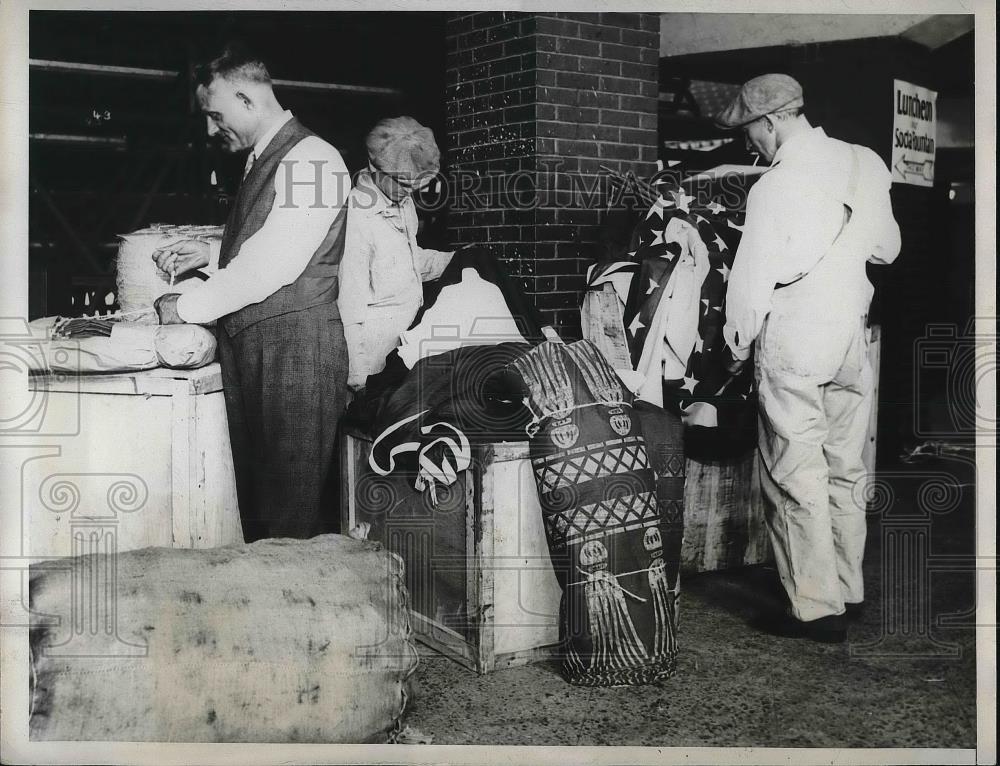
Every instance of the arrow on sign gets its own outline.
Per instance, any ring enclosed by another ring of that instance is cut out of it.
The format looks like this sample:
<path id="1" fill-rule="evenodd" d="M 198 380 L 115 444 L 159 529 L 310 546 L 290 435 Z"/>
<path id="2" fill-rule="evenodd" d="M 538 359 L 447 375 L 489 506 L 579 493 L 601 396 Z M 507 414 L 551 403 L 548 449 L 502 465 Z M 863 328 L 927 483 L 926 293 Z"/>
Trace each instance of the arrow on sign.
<path id="1" fill-rule="evenodd" d="M 928 181 L 933 181 L 934 160 L 916 161 L 910 160 L 903 156 L 897 162 L 894 168 L 899 174 L 905 178 L 907 174 L 914 175 L 919 175 Z"/>

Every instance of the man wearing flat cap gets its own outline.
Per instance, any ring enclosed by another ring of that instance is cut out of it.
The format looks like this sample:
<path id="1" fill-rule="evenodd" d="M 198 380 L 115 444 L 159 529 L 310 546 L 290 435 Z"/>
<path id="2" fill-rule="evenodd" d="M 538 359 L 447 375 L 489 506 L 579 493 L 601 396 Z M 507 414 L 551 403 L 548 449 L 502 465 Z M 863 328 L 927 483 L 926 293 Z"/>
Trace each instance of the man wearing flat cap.
<path id="1" fill-rule="evenodd" d="M 790 75 L 769 74 L 749 80 L 715 122 L 723 128 L 742 128 L 749 148 L 772 165 L 749 192 L 744 232 L 729 280 L 724 335 L 732 357 L 730 371 L 739 371 L 754 345 L 759 402 L 758 452 L 764 468 L 763 484 L 768 525 L 778 571 L 790 602 L 789 613 L 764 624 L 770 632 L 831 643 L 846 640 L 848 620 L 860 614 L 863 598 L 862 563 L 866 534 L 865 508 L 855 485 L 865 478 L 862 452 L 873 399 L 874 378 L 868 355 L 867 314 L 873 291 L 866 274 L 866 262 L 890 264 L 900 252 L 900 233 L 890 205 L 891 172 L 874 151 L 829 137 L 805 118 L 802 88 Z"/>
<path id="2" fill-rule="evenodd" d="M 422 283 L 440 277 L 454 253 L 424 248 L 417 244 L 418 217 L 412 195 L 430 182 L 440 167 L 440 153 L 431 130 L 411 117 L 402 116 L 380 120 L 365 138 L 370 166 L 359 174 L 348 201 L 350 211 L 341 274 L 341 289 L 338 300 L 349 351 L 348 385 L 355 390 L 364 386 L 368 377 L 384 369 L 386 355 L 400 344 L 400 335 L 409 328 L 423 302 Z"/>

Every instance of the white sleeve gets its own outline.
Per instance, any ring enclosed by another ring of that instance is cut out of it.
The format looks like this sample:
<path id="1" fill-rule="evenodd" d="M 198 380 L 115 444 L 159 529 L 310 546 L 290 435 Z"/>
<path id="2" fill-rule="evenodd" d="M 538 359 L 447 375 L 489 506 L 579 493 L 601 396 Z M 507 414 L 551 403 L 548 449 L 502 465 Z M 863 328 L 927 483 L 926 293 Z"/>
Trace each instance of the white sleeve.
<path id="1" fill-rule="evenodd" d="M 762 179 L 751 191 L 748 198 L 744 232 L 737 250 L 728 282 L 725 313 L 726 321 L 723 331 L 725 340 L 736 358 L 744 359 L 749 356 L 750 348 L 760 331 L 770 307 L 770 300 L 775 284 L 773 259 L 782 257 L 786 242 L 780 231 L 771 198 L 774 192 L 765 181 L 771 179 Z"/>
<path id="2" fill-rule="evenodd" d="M 183 294 L 177 301 L 177 312 L 185 322 L 206 323 L 263 300 L 298 278 L 321 243 L 346 200 L 350 187 L 350 176 L 337 149 L 316 137 L 310 136 L 297 143 L 282 160 L 274 179 L 275 199 L 264 225 L 242 244 L 236 258 L 202 284 Z"/>

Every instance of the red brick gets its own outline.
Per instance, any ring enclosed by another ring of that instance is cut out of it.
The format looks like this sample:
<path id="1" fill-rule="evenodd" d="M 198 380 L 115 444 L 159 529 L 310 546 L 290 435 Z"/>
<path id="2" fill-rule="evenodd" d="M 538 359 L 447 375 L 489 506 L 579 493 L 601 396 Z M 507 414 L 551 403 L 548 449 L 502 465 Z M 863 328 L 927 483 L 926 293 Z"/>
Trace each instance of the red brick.
<path id="1" fill-rule="evenodd" d="M 636 129 L 622 128 L 621 133 L 620 141 L 624 144 L 656 145 L 657 141 L 657 131 Z"/>
<path id="2" fill-rule="evenodd" d="M 579 67 L 581 72 L 585 72 L 606 75 L 610 75 L 617 76 L 621 74 L 622 62 L 601 58 L 587 58 L 581 57 L 579 61 Z"/>
<path id="3" fill-rule="evenodd" d="M 635 80 L 617 77 L 600 76 L 600 89 L 606 92 L 631 95 L 638 95 L 640 92 L 641 83 Z"/>
<path id="4" fill-rule="evenodd" d="M 658 85 L 658 67 L 654 64 L 650 64 L 626 62 L 620 63 L 621 76 L 639 80 L 652 82 Z"/>
<path id="5" fill-rule="evenodd" d="M 655 50 L 658 56 L 659 40 L 659 28 L 657 27 L 656 31 L 644 31 L 623 29 L 621 33 L 621 44 L 630 45 L 642 48 L 649 48 Z"/>
<path id="6" fill-rule="evenodd" d="M 519 37 L 505 41 L 503 46 L 504 54 L 509 55 L 525 54 L 531 52 L 533 53 L 536 49 L 535 37 L 532 34 L 527 36 Z"/>
<path id="7" fill-rule="evenodd" d="M 537 241 L 542 242 L 551 241 L 549 242 L 573 241 L 577 233 L 576 227 L 556 224 L 554 225 L 541 225 L 536 227 L 536 237 Z"/>
<path id="8" fill-rule="evenodd" d="M 574 89 L 541 86 L 537 88 L 537 93 L 536 97 L 539 102 L 568 105 L 576 105 L 578 101 L 577 91 Z"/>
<path id="9" fill-rule="evenodd" d="M 633 111 L 656 114 L 657 110 L 657 99 L 643 96 L 633 96 L 623 95 L 621 98 L 621 109 L 625 111 Z"/>
<path id="10" fill-rule="evenodd" d="M 556 50 L 561 53 L 583 56 L 596 57 L 600 55 L 600 44 L 598 41 L 581 39 L 574 37 L 561 37 L 555 38 L 557 41 L 557 46 Z"/>
<path id="11" fill-rule="evenodd" d="M 598 157 L 598 144 L 594 142 L 574 140 L 557 139 L 556 144 L 556 153 L 569 156 L 585 156 Z"/>
<path id="12" fill-rule="evenodd" d="M 535 111 L 533 105 L 525 105 L 507 108 L 503 110 L 504 116 L 504 121 L 509 124 L 524 122 L 531 120 L 533 121 L 535 117 Z"/>
<path id="13" fill-rule="evenodd" d="M 610 126 L 590 124 L 578 125 L 578 128 L 576 137 L 583 140 L 608 141 L 616 142 L 620 140 L 620 129 L 616 126 Z"/>
<path id="14" fill-rule="evenodd" d="M 552 276 L 565 275 L 579 273 L 579 267 L 575 259 L 555 257 L 557 258 L 549 258 L 536 261 L 536 273 L 540 276 Z"/>
<path id="15" fill-rule="evenodd" d="M 635 13 L 618 13 L 606 12 L 600 14 L 600 21 L 602 24 L 624 28 L 637 30 L 642 29 L 641 14 Z"/>
<path id="16" fill-rule="evenodd" d="M 502 57 L 504 48 L 503 43 L 493 43 L 495 44 L 484 45 L 472 48 L 472 57 L 474 62 L 478 62 L 491 61 Z"/>
<path id="17" fill-rule="evenodd" d="M 536 62 L 536 66 L 541 69 L 554 69 L 558 71 L 565 71 L 574 72 L 578 70 L 578 57 L 556 53 L 541 52 L 537 54 Z"/>
<path id="18" fill-rule="evenodd" d="M 635 46 L 623 45 L 607 42 L 601 44 L 601 55 L 605 57 L 615 59 L 621 61 L 635 62 L 637 63 L 641 61 L 641 52 L 643 49 Z"/>
<path id="19" fill-rule="evenodd" d="M 595 24 L 601 24 L 600 14 L 593 12 L 580 12 L 578 13 L 559 13 L 558 15 L 563 18 L 584 23 Z"/>
<path id="20" fill-rule="evenodd" d="M 561 122 L 576 123 L 597 123 L 599 116 L 599 110 L 592 108 L 585 108 L 566 106 L 557 106 L 557 120 Z"/>
<path id="21" fill-rule="evenodd" d="M 554 70 L 539 69 L 535 71 L 535 81 L 538 86 L 555 86 L 557 82 L 557 76 L 559 73 Z"/>
<path id="22" fill-rule="evenodd" d="M 535 105 L 536 113 L 536 120 L 552 120 L 556 119 L 557 108 L 554 104 L 539 103 Z"/>
<path id="23" fill-rule="evenodd" d="M 579 24 L 569 19 L 561 17 L 557 15 L 538 15 L 536 18 L 536 29 L 539 34 L 545 34 L 559 36 L 575 37 L 579 36 L 580 30 Z"/>
<path id="24" fill-rule="evenodd" d="M 598 225 L 601 213 L 600 210 L 591 208 L 581 209 L 562 208 L 557 210 L 556 217 L 557 223 L 581 226 L 587 225 L 592 226 Z M 592 184 L 592 181 L 588 179 L 588 184 Z"/>
<path id="25" fill-rule="evenodd" d="M 537 259 L 550 259 L 555 258 L 556 252 L 556 245 L 551 243 L 537 243 L 535 250 L 535 255 Z"/>
<path id="26" fill-rule="evenodd" d="M 577 105 L 587 107 L 599 107 L 605 109 L 616 109 L 619 105 L 619 98 L 618 94 L 608 93 L 595 89 L 579 91 L 577 95 Z"/>
<path id="27" fill-rule="evenodd" d="M 640 119 L 642 115 L 634 112 L 624 112 L 616 110 L 608 110 L 602 109 L 600 112 L 600 123 L 606 125 L 610 125 L 632 127 L 638 127 L 640 123 Z"/>
<path id="28" fill-rule="evenodd" d="M 549 292 L 551 293 L 536 294 L 534 297 L 534 302 L 537 307 L 543 310 L 547 309 L 566 308 L 570 308 L 576 305 L 577 301 L 577 296 L 573 293 Z"/>
<path id="29" fill-rule="evenodd" d="M 571 292 L 576 293 L 581 292 L 585 289 L 586 283 L 585 274 L 569 274 L 571 275 L 559 276 L 555 279 L 556 284 L 555 289 L 562 292 Z"/>
<path id="30" fill-rule="evenodd" d="M 559 51 L 560 38 L 554 35 L 544 34 L 538 34 L 534 36 L 535 46 L 535 50 L 540 53 L 553 53 Z"/>
<path id="31" fill-rule="evenodd" d="M 600 75 L 581 72 L 565 72 L 561 71 L 557 73 L 557 87 L 585 90 L 598 89 L 601 85 Z"/>
<path id="32" fill-rule="evenodd" d="M 582 39 L 594 40 L 602 42 L 619 43 L 621 39 L 621 30 L 614 27 L 602 26 L 594 24 L 584 23 L 580 25 L 580 31 L 578 36 Z"/>
<path id="33" fill-rule="evenodd" d="M 628 145 L 624 145 L 609 143 L 600 143 L 600 157 L 605 158 L 628 160 L 640 160 L 640 149 L 643 147 Z"/>

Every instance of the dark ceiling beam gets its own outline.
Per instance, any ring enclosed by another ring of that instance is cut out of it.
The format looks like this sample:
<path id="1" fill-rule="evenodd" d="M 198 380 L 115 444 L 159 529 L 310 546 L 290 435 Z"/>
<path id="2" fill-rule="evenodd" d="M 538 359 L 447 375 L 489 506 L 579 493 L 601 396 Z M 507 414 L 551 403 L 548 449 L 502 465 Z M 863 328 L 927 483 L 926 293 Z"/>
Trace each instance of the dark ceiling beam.
<path id="1" fill-rule="evenodd" d="M 84 74 L 162 80 L 174 80 L 180 76 L 180 72 L 173 70 L 154 69 L 38 59 L 29 59 L 29 68 L 34 71 L 61 73 Z M 341 92 L 385 96 L 402 96 L 401 89 L 375 86 L 282 79 L 273 79 L 273 85 L 279 89 L 285 88 L 299 90 L 330 92 Z"/>

